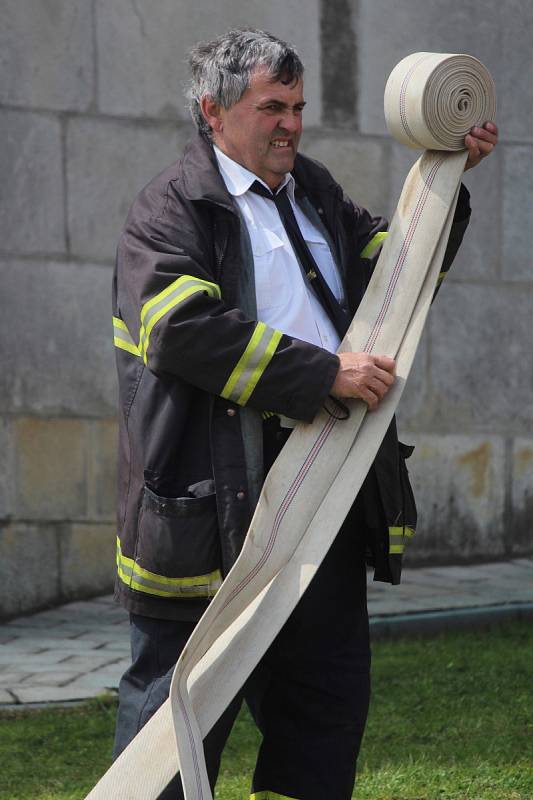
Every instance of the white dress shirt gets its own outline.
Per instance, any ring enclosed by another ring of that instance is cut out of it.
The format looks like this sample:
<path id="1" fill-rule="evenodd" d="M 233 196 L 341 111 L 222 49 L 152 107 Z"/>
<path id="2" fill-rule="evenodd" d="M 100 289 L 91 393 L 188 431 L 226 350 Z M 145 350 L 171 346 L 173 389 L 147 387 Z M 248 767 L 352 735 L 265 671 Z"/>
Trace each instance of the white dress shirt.
<path id="1" fill-rule="evenodd" d="M 337 350 L 340 339 L 329 317 L 314 292 L 304 279 L 302 272 L 290 241 L 273 202 L 251 191 L 250 186 L 257 180 L 266 185 L 254 174 L 230 158 L 219 149 L 214 147 L 220 171 L 228 191 L 234 198 L 246 223 L 253 253 L 258 319 L 290 336 L 312 343 L 332 352 Z M 295 181 L 289 172 L 281 183 L 287 186 L 287 193 L 303 236 L 324 278 L 339 302 L 343 300 L 342 284 L 328 244 L 321 233 L 306 217 L 295 202 L 294 193 Z"/>

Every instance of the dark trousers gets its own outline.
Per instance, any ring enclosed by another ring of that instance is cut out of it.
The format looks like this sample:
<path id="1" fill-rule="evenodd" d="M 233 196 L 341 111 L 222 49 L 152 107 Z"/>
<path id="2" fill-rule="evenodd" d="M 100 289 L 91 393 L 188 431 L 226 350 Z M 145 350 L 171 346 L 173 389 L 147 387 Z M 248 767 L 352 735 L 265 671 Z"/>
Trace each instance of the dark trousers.
<path id="1" fill-rule="evenodd" d="M 258 755 L 252 784 L 254 793 L 268 792 L 297 800 L 350 800 L 353 789 L 356 763 L 367 715 L 370 690 L 370 660 L 362 515 L 356 502 L 331 548 L 304 595 L 239 695 L 231 704 L 203 742 L 210 781 L 214 790 L 222 751 L 244 696 L 263 738 Z M 159 620 L 131 615 L 132 664 L 120 682 L 115 757 L 119 754 L 167 697 L 174 665 L 192 630 L 193 623 Z M 160 800 L 182 800 L 181 782 L 177 777 L 160 796 Z"/>

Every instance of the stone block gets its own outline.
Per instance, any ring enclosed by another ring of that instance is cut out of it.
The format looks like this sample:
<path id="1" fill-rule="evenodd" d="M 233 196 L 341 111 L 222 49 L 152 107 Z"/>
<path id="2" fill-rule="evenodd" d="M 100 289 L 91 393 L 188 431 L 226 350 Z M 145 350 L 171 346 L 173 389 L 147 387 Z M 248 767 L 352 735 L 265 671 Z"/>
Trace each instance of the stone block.
<path id="1" fill-rule="evenodd" d="M 0 618 L 22 614 L 57 600 L 59 584 L 58 543 L 58 531 L 56 526 L 18 523 L 0 527 Z"/>
<path id="2" fill-rule="evenodd" d="M 6 672 L 2 671 L 0 674 L 0 687 L 6 687 L 8 690 L 11 685 L 24 682 L 26 680 L 30 677 L 29 673 L 25 672 L 14 672 L 16 671 Z"/>
<path id="3" fill-rule="evenodd" d="M 512 461 L 512 509 L 511 534 L 510 538 L 513 557 L 533 553 L 533 438 L 518 438 L 513 442 Z"/>
<path id="4" fill-rule="evenodd" d="M 117 424 L 114 419 L 90 422 L 89 435 L 89 462 L 88 475 L 89 515 L 92 519 L 101 518 L 114 521 L 116 510 L 117 439 L 118 435 Z"/>
<path id="5" fill-rule="evenodd" d="M 393 67 L 404 57 L 414 52 L 468 53 L 480 59 L 495 76 L 500 74 L 501 53 L 500 36 L 501 25 L 499 0 L 486 0 L 481 15 L 478 0 L 454 0 L 446 4 L 444 13 L 441 0 L 406 0 L 400 3 L 392 3 L 388 0 L 359 0 L 359 14 L 356 20 L 358 62 L 357 68 L 360 129 L 364 133 L 386 133 L 383 111 L 383 98 L 386 81 Z M 513 21 L 509 20 L 506 24 L 514 27 Z"/>
<path id="6" fill-rule="evenodd" d="M 4 199 L 0 208 L 0 250 L 4 252 L 40 253 L 45 252 L 63 252 L 65 248 L 64 204 L 61 144 L 61 130 L 59 121 L 49 116 L 27 112 L 0 110 L 3 145 L 0 151 L 0 172 L 2 176 L 2 195 Z"/>
<path id="7" fill-rule="evenodd" d="M 111 689 L 118 690 L 118 685 L 125 670 L 119 667 L 104 673 L 96 672 L 80 676 L 77 680 L 69 685 L 70 690 L 82 690 L 87 691 L 92 690 L 96 693 L 101 693 Z"/>
<path id="8" fill-rule="evenodd" d="M 0 261 L 0 277 L 4 307 L 0 322 L 0 337 L 4 345 L 0 375 L 0 412 L 27 414 L 108 416 L 116 412 L 116 383 L 111 320 L 111 272 L 106 268 L 88 265 L 80 266 L 67 263 Z"/>
<path id="9" fill-rule="evenodd" d="M 501 28 L 502 48 L 502 62 L 503 68 L 498 75 L 497 83 L 499 104 L 498 115 L 502 122 L 502 135 L 505 140 L 511 139 L 533 142 L 533 133 L 530 122 L 531 116 L 527 111 L 533 105 L 533 86 L 529 67 L 531 48 L 531 32 L 533 24 L 533 4 L 524 0 L 506 0 L 502 5 L 502 24 Z"/>
<path id="10" fill-rule="evenodd" d="M 93 45 L 91 4 L 80 0 L 54 0 L 50 2 L 3 0 L 2 7 L 3 24 L 0 28 L 0 51 L 2 55 L 2 66 L 0 86 L 0 103 L 61 110 L 85 110 L 91 102 L 93 93 Z"/>
<path id="11" fill-rule="evenodd" d="M 429 338 L 427 328 L 422 335 L 416 356 L 399 404 L 397 412 L 398 430 L 403 441 L 403 430 L 414 430 L 421 429 L 418 421 L 424 414 L 427 401 L 428 381 L 427 376 L 428 368 Z"/>
<path id="12" fill-rule="evenodd" d="M 498 436 L 442 436 L 427 434 L 419 434 L 413 438 L 417 448 L 408 463 L 419 512 L 418 533 L 407 551 L 408 563 L 432 562 L 459 562 L 468 560 L 496 558 L 504 554 L 504 441 Z"/>
<path id="13" fill-rule="evenodd" d="M 108 592 L 112 589 L 115 573 L 116 530 L 114 525 L 96 524 L 80 524 L 72 524 L 69 531 L 64 534 L 59 541 L 60 555 L 60 571 L 61 593 L 64 598 L 72 598 L 78 596 Z"/>
<path id="14" fill-rule="evenodd" d="M 28 688 L 45 687 L 60 687 L 68 685 L 74 681 L 83 674 L 80 669 L 71 671 L 56 669 L 45 672 L 38 672 L 27 679 L 23 681 L 19 679 L 18 683 L 23 685 Z"/>
<path id="15" fill-rule="evenodd" d="M 17 486 L 17 499 L 16 504 L 17 516 L 27 519 L 52 519 L 59 520 L 85 516 L 87 509 L 86 486 L 87 464 L 86 428 L 84 421 L 72 419 L 40 419 L 35 418 L 18 418 L 14 424 L 17 455 L 16 482 Z"/>
<path id="16" fill-rule="evenodd" d="M 22 704 L 45 703 L 52 703 L 56 702 L 61 703 L 89 699 L 103 693 L 97 689 L 86 689 L 73 684 L 70 686 L 61 687 L 47 686 L 33 687 L 17 686 L 13 686 L 11 690 L 13 694 L 17 699 L 18 703 Z"/>
<path id="17" fill-rule="evenodd" d="M 145 184 L 168 165 L 177 159 L 192 130 L 192 126 L 179 129 L 169 124 L 147 125 L 98 119 L 73 118 L 69 122 L 67 140 L 68 223 L 72 253 L 79 256 L 113 262 L 117 244 L 128 210 L 135 197 Z"/>
<path id="18" fill-rule="evenodd" d="M 429 322 L 431 343 L 430 362 L 430 389 L 428 407 L 428 430 L 454 431 L 461 430 L 501 432 L 510 435 L 528 435 L 533 423 L 533 407 L 529 400 L 533 383 L 533 361 L 531 357 L 531 310 L 533 303 L 533 292 L 509 285 L 481 286 L 449 283 L 443 290 L 431 313 Z"/>
<path id="19" fill-rule="evenodd" d="M 14 475 L 15 453 L 11 420 L 7 416 L 0 419 L 0 519 L 7 519 L 12 515 L 14 508 L 15 482 Z"/>
<path id="20" fill-rule="evenodd" d="M 468 171 L 464 177 L 464 183 L 472 196 L 470 200 L 472 211 L 470 222 L 450 274 L 451 279 L 488 280 L 497 278 L 500 274 L 501 255 L 502 184 L 502 172 L 503 152 L 498 148 L 480 167 Z"/>
<path id="21" fill-rule="evenodd" d="M 505 280 L 533 282 L 533 255 L 529 240 L 530 233 L 533 228 L 533 206 L 531 199 L 533 188 L 533 145 L 525 146 L 505 146 L 503 153 L 503 220 L 502 243 L 502 274 Z"/>
<path id="22" fill-rule="evenodd" d="M 349 126 L 353 128 L 357 122 L 357 56 L 356 35 L 354 27 L 355 5 L 351 0 L 328 0 L 321 4 L 321 43 L 322 47 L 321 66 L 322 88 L 322 112 L 324 125 L 332 126 Z"/>
<path id="23" fill-rule="evenodd" d="M 303 140 L 301 149 L 305 154 L 322 162 L 329 169 L 333 176 L 342 186 L 345 191 L 357 205 L 366 208 L 374 215 L 385 215 L 388 192 L 386 145 L 374 140 L 357 137 L 340 132 L 313 130 L 306 133 Z"/>
<path id="24" fill-rule="evenodd" d="M 471 195 L 472 217 L 450 275 L 451 278 L 489 280 L 499 276 L 501 247 L 502 183 L 502 150 L 497 150 L 480 168 L 466 172 L 464 182 Z M 387 213 L 391 217 L 397 205 L 403 184 L 410 168 L 421 154 L 393 141 L 391 151 L 391 187 L 389 196 Z"/>
<path id="25" fill-rule="evenodd" d="M 271 0 L 267 4 L 262 0 L 220 0 L 215 4 L 204 0 L 185 6 L 170 0 L 139 0 L 135 3 L 119 0 L 113 3 L 97 0 L 97 13 L 99 104 L 101 110 L 113 114 L 188 119 L 184 90 L 188 82 L 187 53 L 200 40 L 206 41 L 232 28 L 250 26 L 271 31 L 294 44 L 299 51 L 306 65 L 306 94 L 309 106 L 306 110 L 306 120 L 313 124 L 320 120 L 320 37 L 318 0 Z"/>

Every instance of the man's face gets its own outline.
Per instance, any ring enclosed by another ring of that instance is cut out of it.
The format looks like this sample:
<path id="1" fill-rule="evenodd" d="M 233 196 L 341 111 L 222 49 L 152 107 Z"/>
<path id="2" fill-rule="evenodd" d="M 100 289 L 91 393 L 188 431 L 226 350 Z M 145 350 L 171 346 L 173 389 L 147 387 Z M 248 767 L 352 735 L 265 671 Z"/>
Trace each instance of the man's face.
<path id="1" fill-rule="evenodd" d="M 304 105 L 302 79 L 287 85 L 279 81 L 274 82 L 263 70 L 257 70 L 252 76 L 249 87 L 238 102 L 229 109 L 219 108 L 220 130 L 214 132 L 214 143 L 227 155 L 262 179 L 272 190 L 277 187 L 285 174 L 292 169 L 302 131 L 302 113 Z"/>

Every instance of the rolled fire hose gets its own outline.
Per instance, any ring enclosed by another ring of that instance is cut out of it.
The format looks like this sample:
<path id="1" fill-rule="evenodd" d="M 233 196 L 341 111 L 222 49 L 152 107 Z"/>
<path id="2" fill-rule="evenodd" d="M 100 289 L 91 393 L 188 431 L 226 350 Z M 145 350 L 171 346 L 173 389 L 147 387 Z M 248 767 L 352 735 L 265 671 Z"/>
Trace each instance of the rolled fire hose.
<path id="1" fill-rule="evenodd" d="M 385 91 L 385 114 L 390 133 L 410 147 L 427 149 L 409 172 L 374 274 L 339 352 L 354 351 L 388 355 L 396 360 L 396 382 L 372 414 L 361 400 L 348 401 L 350 418 L 339 420 L 321 411 L 311 424 L 298 424 L 267 477 L 240 556 L 192 634 L 175 667 L 169 697 L 89 794 L 86 800 L 154 800 L 180 770 L 186 800 L 212 800 L 201 742 L 238 692 L 301 598 L 338 532 L 371 465 L 401 397 L 436 286 L 451 226 L 466 158 L 463 139 L 471 127 L 495 118 L 495 90 L 489 72 L 477 59 L 467 55 L 417 53 L 404 58 L 391 73 Z"/>

